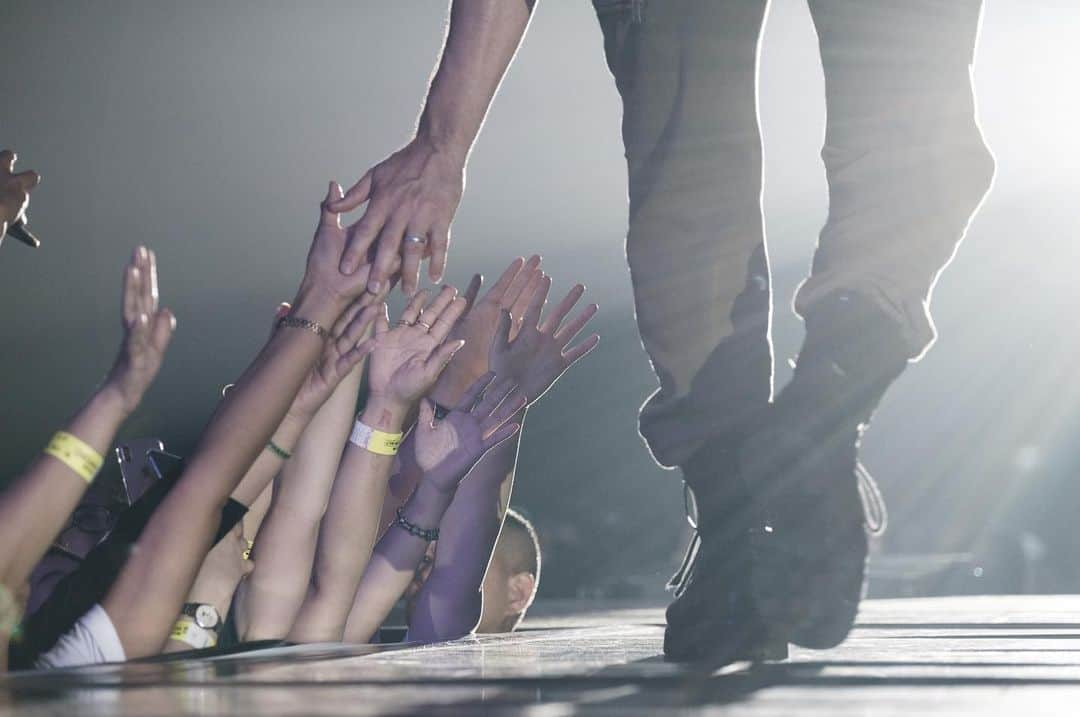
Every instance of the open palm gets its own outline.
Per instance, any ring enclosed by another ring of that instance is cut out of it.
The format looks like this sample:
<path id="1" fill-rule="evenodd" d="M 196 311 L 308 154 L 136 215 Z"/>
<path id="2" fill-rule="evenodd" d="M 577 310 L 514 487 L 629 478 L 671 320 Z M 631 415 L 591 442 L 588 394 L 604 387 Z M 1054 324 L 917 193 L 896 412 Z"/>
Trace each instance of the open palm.
<path id="1" fill-rule="evenodd" d="M 460 402 L 442 419 L 436 421 L 433 403 L 425 398 L 421 403 L 420 414 L 416 429 L 415 452 L 417 464 L 441 490 L 453 490 L 476 462 L 492 448 L 513 435 L 519 428 L 518 424 L 507 421 L 525 406 L 526 399 L 511 379 L 495 380 L 495 374 L 489 373 L 483 376 L 468 389 Z"/>
<path id="2" fill-rule="evenodd" d="M 541 278 L 539 288 L 532 295 L 519 329 L 514 336 L 512 316 L 504 312 L 490 347 L 489 364 L 498 375 L 514 379 L 531 404 L 539 399 L 569 367 L 594 349 L 599 344 L 599 335 L 593 334 L 575 346 L 567 348 L 598 310 L 596 303 L 589 305 L 570 321 L 565 321 L 567 316 L 581 298 L 585 289 L 583 285 L 577 284 L 542 322 L 541 313 L 551 285 L 550 276 Z"/>
<path id="3" fill-rule="evenodd" d="M 129 413 L 136 408 L 161 367 L 165 353 L 175 328 L 175 318 L 168 309 L 159 308 L 155 254 L 144 246 L 136 248 L 125 271 L 122 304 L 124 336 L 118 355 L 105 382 L 106 387 L 116 391 Z"/>
<path id="4" fill-rule="evenodd" d="M 398 404 L 410 406 L 430 389 L 449 360 L 465 342 L 459 341 L 445 342 L 450 330 L 465 308 L 465 300 L 456 297 L 456 289 L 446 287 L 425 307 L 428 292 L 422 291 L 412 299 L 394 328 L 390 328 L 388 318 L 385 313 L 376 320 L 375 341 L 369 368 L 369 384 L 372 395 L 386 398 Z"/>
<path id="5" fill-rule="evenodd" d="M 540 274 L 539 267 L 542 257 L 535 255 L 526 261 L 519 257 L 512 262 L 496 282 L 482 297 L 476 299 L 484 279 L 479 275 L 474 276 L 466 293 L 467 309 L 450 333 L 451 339 L 463 339 L 466 343 L 439 380 L 439 394 L 456 396 L 478 378 L 489 370 L 488 351 L 498 326 L 501 313 L 508 310 L 515 319 L 521 319 L 533 291 L 537 288 Z"/>

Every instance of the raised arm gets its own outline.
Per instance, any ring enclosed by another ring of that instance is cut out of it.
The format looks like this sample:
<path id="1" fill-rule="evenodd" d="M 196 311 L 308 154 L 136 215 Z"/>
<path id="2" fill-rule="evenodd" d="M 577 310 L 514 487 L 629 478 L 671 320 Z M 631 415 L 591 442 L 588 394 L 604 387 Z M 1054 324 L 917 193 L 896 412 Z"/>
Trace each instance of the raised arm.
<path id="1" fill-rule="evenodd" d="M 386 310 L 381 302 L 363 309 L 363 314 L 353 321 L 353 328 L 343 330 L 344 340 L 330 342 L 289 412 L 296 424 L 307 424 L 298 442 L 294 440 L 283 444 L 293 454 L 284 463 L 273 494 L 270 514 L 257 536 L 258 546 L 255 550 L 256 568 L 244 585 L 239 600 L 238 629 L 244 640 L 279 639 L 286 636 L 307 591 L 318 531 L 354 414 L 363 364 L 345 366 L 339 359 L 348 355 L 359 334 L 360 341 L 369 339 L 374 318 Z M 246 537 L 256 539 L 255 534 L 247 533 Z"/>
<path id="2" fill-rule="evenodd" d="M 345 629 L 344 640 L 351 642 L 368 642 L 407 587 L 430 542 L 438 539 L 438 527 L 461 481 L 485 454 L 514 435 L 520 427 L 510 419 L 525 406 L 526 398 L 515 387 L 512 380 L 494 380 L 494 374 L 486 374 L 467 391 L 457 405 L 441 420 L 436 419 L 434 404 L 428 399 L 423 399 L 417 425 L 416 456 L 423 473 L 420 483 L 404 507 L 398 511 L 396 521 L 379 541 L 357 589 Z"/>
<path id="3" fill-rule="evenodd" d="M 369 202 L 363 217 L 351 227 L 349 248 L 342 260 L 342 271 L 349 273 L 361 266 L 373 242 L 378 243 L 375 265 L 369 280 L 370 291 L 379 292 L 391 278 L 397 256 L 402 255 L 401 275 L 404 291 L 411 296 L 418 288 L 420 262 L 430 254 L 429 277 L 440 282 L 446 265 L 450 226 L 464 188 L 465 167 L 470 149 L 481 127 L 493 97 L 526 31 L 535 0 L 453 0 L 448 31 L 441 58 L 431 83 L 414 138 L 401 149 L 368 171 L 334 208 L 342 213 Z M 405 236 L 417 238 L 403 243 Z"/>
<path id="4" fill-rule="evenodd" d="M 427 392 L 452 356 L 462 345 L 461 341 L 444 342 L 465 306 L 452 287 L 447 287 L 422 311 L 427 292 L 417 294 L 392 330 L 385 315 L 377 321 L 374 347 L 369 364 L 369 397 L 357 425 L 358 432 L 347 446 L 333 486 L 329 507 L 320 527 L 316 556 L 310 587 L 288 638 L 297 642 L 340 641 L 351 603 L 377 534 L 379 510 L 383 502 L 387 481 L 405 419 L 420 396 Z"/>
<path id="5" fill-rule="evenodd" d="M 534 292 L 539 285 L 541 256 L 535 255 L 526 261 L 519 257 L 513 260 L 500 277 L 481 298 L 479 293 L 483 283 L 483 277 L 475 274 L 465 293 L 466 311 L 452 329 L 450 338 L 464 340 L 465 344 L 441 374 L 430 394 L 434 401 L 443 406 L 454 406 L 466 389 L 489 370 L 488 355 L 498 324 L 501 312 L 507 311 L 520 320 Z M 380 532 L 393 522 L 397 509 L 403 505 L 418 483 L 422 473 L 416 464 L 414 453 L 415 432 L 407 437 L 401 449 L 399 472 L 391 478 L 380 521 Z M 521 326 L 519 320 L 512 325 Z"/>
<path id="6" fill-rule="evenodd" d="M 371 345 L 366 339 L 375 316 L 384 310 L 382 304 L 371 305 L 366 295 L 347 310 L 335 325 L 321 355 L 296 396 L 283 421 L 231 496 L 245 505 L 255 491 L 262 490 L 245 517 L 243 523 L 212 548 L 204 560 L 186 602 L 213 605 L 222 620 L 227 616 L 238 586 L 244 586 L 239 603 L 238 628 L 242 636 L 246 630 L 252 587 L 242 579 L 251 573 L 257 563 L 242 557 L 248 551 L 248 538 L 254 538 L 260 529 L 261 516 L 253 513 L 266 511 L 260 504 L 268 499 L 269 482 L 284 464 L 288 466 L 298 456 L 288 457 L 302 431 L 307 436 L 312 415 L 321 415 L 343 384 L 357 372 Z M 185 650 L 201 646 L 206 641 L 183 636 L 169 641 L 165 651 Z M 290 556 L 292 551 L 268 551 L 263 552 L 271 570 L 278 566 L 274 559 L 283 552 Z M 344 408 L 347 421 L 352 412 L 352 404 Z M 284 311 L 279 312 L 278 320 L 291 308 L 283 303 Z M 333 450 L 339 451 L 343 438 Z M 336 463 L 329 469 L 332 476 Z"/>
<path id="7" fill-rule="evenodd" d="M 424 642 L 452 639 L 470 633 L 479 622 L 483 607 L 481 586 L 501 528 L 512 488 L 520 431 L 517 440 L 508 441 L 486 455 L 459 488 L 444 517 L 434 565 L 418 596 L 410 620 L 407 639 Z M 530 405 L 543 396 L 567 369 L 597 346 L 599 338 L 595 333 L 576 346 L 568 346 L 598 310 L 595 304 L 588 306 L 569 322 L 565 320 L 584 293 L 584 286 L 576 285 L 550 314 L 541 322 L 541 312 L 550 288 L 550 278 L 543 277 L 523 318 L 522 327 L 511 340 L 512 318 L 504 311 L 491 347 L 490 364 L 495 371 L 516 381 L 529 398 Z M 524 407 L 515 420 L 524 425 Z"/>
<path id="8" fill-rule="evenodd" d="M 308 257 L 306 270 L 291 312 L 218 407 L 202 435 L 178 482 L 150 519 L 126 565 L 102 603 L 129 658 L 154 654 L 160 651 L 214 537 L 223 505 L 279 425 L 324 345 L 324 337 L 350 303 L 364 291 L 355 278 L 341 275 L 338 269 L 345 244 L 345 235 L 337 215 L 328 208 L 331 198 L 340 197 L 340 189 L 332 183 Z"/>
<path id="9" fill-rule="evenodd" d="M 0 556 L 0 578 L 8 591 L 20 587 L 68 520 L 111 447 L 120 425 L 140 403 L 143 395 L 158 372 L 175 326 L 175 320 L 169 309 L 159 309 L 155 257 L 146 247 L 138 247 L 124 273 L 122 304 L 123 338 L 118 355 L 105 381 L 49 445 L 0 497 L 0 545 L 5 546 Z"/>

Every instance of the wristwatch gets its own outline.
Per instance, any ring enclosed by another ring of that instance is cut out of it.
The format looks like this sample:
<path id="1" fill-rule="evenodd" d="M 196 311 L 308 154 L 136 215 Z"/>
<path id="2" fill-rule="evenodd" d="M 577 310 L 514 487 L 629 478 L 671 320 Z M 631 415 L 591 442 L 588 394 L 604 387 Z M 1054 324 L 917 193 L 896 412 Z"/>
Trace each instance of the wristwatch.
<path id="1" fill-rule="evenodd" d="M 185 603 L 182 610 L 181 614 L 192 618 L 198 627 L 217 633 L 221 626 L 221 617 L 216 607 L 210 604 L 200 603 Z"/>

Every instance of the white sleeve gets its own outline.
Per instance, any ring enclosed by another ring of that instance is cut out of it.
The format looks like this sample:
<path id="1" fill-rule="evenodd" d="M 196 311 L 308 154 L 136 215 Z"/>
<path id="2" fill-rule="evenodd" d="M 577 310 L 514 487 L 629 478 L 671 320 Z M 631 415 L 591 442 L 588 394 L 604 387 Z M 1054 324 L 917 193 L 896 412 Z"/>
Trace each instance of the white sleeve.
<path id="1" fill-rule="evenodd" d="M 39 669 L 52 669 L 110 662 L 120 662 L 126 659 L 123 647 L 113 624 L 107 613 L 100 604 L 96 604 L 65 633 L 50 650 L 39 657 L 34 666 Z"/>

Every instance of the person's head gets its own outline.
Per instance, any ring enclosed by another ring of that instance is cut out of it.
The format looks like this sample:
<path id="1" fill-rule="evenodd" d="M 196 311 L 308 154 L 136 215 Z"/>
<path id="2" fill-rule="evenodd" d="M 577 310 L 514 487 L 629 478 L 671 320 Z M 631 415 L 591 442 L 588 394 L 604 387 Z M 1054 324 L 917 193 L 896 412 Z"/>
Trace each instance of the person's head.
<path id="1" fill-rule="evenodd" d="M 534 598 L 539 584 L 541 557 L 539 542 L 534 528 L 529 521 L 513 509 L 509 508 L 482 585 L 483 609 L 476 633 L 492 633 L 513 631 L 521 621 Z M 435 559 L 436 544 L 432 543 L 417 569 L 413 581 L 405 592 L 407 614 L 411 616 L 416 597 L 429 575 Z"/>
<path id="2" fill-rule="evenodd" d="M 534 599 L 539 583 L 541 564 L 540 546 L 535 529 L 529 521 L 514 510 L 509 508 L 482 586 L 483 610 L 476 632 L 481 633 L 510 632 L 517 628 Z"/>

